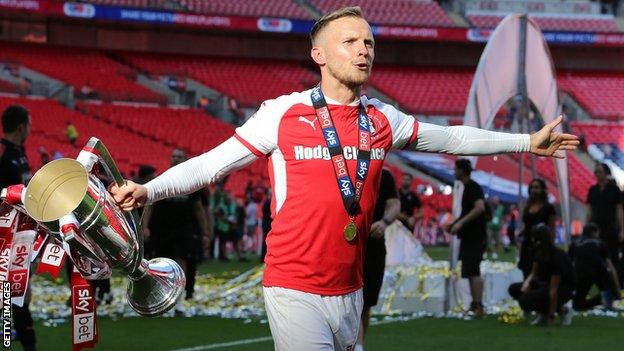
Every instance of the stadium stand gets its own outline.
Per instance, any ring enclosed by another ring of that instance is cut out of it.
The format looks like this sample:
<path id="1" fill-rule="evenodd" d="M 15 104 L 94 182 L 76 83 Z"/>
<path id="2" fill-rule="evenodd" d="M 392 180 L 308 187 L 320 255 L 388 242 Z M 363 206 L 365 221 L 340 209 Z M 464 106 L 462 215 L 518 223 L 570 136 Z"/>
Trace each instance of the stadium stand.
<path id="1" fill-rule="evenodd" d="M 317 83 L 318 77 L 297 63 L 291 62 L 279 62 L 267 60 L 259 60 L 187 57 L 179 56 L 160 56 L 136 54 L 123 54 L 124 59 L 132 65 L 151 74 L 180 75 L 192 78 L 226 95 L 236 98 L 241 105 L 256 106 L 262 101 L 295 91 L 301 91 L 309 88 Z"/>
<path id="2" fill-rule="evenodd" d="M 620 123 L 597 121 L 579 122 L 581 121 L 572 121 L 570 125 L 571 132 L 580 135 L 584 136 L 586 144 L 613 144 L 624 150 L 624 124 Z"/>
<path id="3" fill-rule="evenodd" d="M 66 157 L 76 157 L 79 149 L 70 144 L 65 134 L 67 121 L 73 123 L 80 134 L 77 145 L 84 145 L 90 136 L 103 135 L 103 141 L 114 155 L 120 169 L 127 174 L 131 170 L 144 163 L 152 164 L 160 170 L 164 169 L 168 165 L 167 159 L 172 149 L 162 144 L 139 136 L 123 129 L 84 115 L 63 106 L 56 100 L 23 98 L 10 98 L 2 97 L 0 101 L 0 111 L 12 104 L 22 104 L 31 112 L 32 126 L 31 138 L 26 143 L 27 154 L 35 169 L 40 166 L 37 149 L 42 146 L 51 154 L 55 151 L 59 151 Z"/>
<path id="4" fill-rule="evenodd" d="M 136 74 L 132 69 L 107 57 L 102 52 L 79 49 L 33 45 L 24 45 L 4 43 L 0 43 L 0 61 L 9 61 L 20 64 L 49 76 L 67 83 L 73 86 L 76 94 L 86 85 L 96 91 L 100 98 L 106 101 L 118 100 L 123 101 L 150 102 L 165 103 L 166 98 L 134 82 Z"/>
<path id="5" fill-rule="evenodd" d="M 83 104 L 80 109 L 102 120 L 171 146 L 182 148 L 192 155 L 204 152 L 216 146 L 228 138 L 233 134 L 233 127 L 197 109 L 178 109 L 135 106 L 121 106 L 109 104 Z"/>
<path id="6" fill-rule="evenodd" d="M 148 8 L 163 9 L 170 8 L 168 1 L 164 0 L 89 0 L 87 1 L 81 1 L 95 4 L 111 6 L 118 6 L 140 8 Z"/>
<path id="7" fill-rule="evenodd" d="M 306 10 L 291 0 L 273 0 L 267 1 L 245 0 L 232 0 L 228 1 L 216 0 L 178 0 L 179 4 L 190 11 L 207 14 L 227 15 L 248 16 L 267 16 L 306 19 L 310 19 L 313 17 Z"/>
<path id="8" fill-rule="evenodd" d="M 379 24 L 422 26 L 449 27 L 456 26 L 454 22 L 440 6 L 437 2 L 422 0 L 363 0 L 356 3 L 363 9 L 367 19 L 372 23 Z M 347 6 L 353 6 L 354 2 L 347 0 L 310 0 L 309 2 L 319 10 L 325 13 Z"/>
<path id="9" fill-rule="evenodd" d="M 463 115 L 473 75 L 473 71 L 469 69 L 439 68 L 388 67 L 376 66 L 371 76 L 371 83 L 381 91 L 396 101 L 404 108 L 410 112 L 415 113 L 439 115 Z"/>
<path id="10" fill-rule="evenodd" d="M 545 16 L 533 17 L 536 21 L 542 30 L 578 31 L 589 32 L 618 32 L 619 29 L 615 20 L 611 17 L 600 18 L 592 17 L 567 17 L 563 15 L 549 17 Z M 498 15 L 478 14 L 467 14 L 467 18 L 473 26 L 481 28 L 494 28 L 504 18 Z"/>
<path id="11" fill-rule="evenodd" d="M 12 93 L 17 94 L 19 91 L 18 86 L 9 82 L 2 80 L 0 80 L 0 92 L 8 93 Z"/>
<path id="12" fill-rule="evenodd" d="M 578 158 L 574 153 L 567 152 L 566 156 L 568 160 L 568 171 L 570 183 L 570 191 L 572 196 L 581 201 L 585 201 L 589 187 L 594 184 L 595 180 L 592 171 L 587 168 Z M 552 158 L 536 157 L 535 162 L 536 170 L 539 176 L 552 183 L 557 185 L 557 179 Z M 527 168 L 526 172 L 530 172 L 530 158 L 525 156 L 524 163 Z M 517 162 L 520 157 L 516 154 L 511 154 L 511 157 Z"/>
<path id="13" fill-rule="evenodd" d="M 568 71 L 559 73 L 558 78 L 558 82 L 560 89 L 571 94 L 578 103 L 592 115 L 592 117 L 615 121 L 624 119 L 624 72 L 589 72 Z"/>

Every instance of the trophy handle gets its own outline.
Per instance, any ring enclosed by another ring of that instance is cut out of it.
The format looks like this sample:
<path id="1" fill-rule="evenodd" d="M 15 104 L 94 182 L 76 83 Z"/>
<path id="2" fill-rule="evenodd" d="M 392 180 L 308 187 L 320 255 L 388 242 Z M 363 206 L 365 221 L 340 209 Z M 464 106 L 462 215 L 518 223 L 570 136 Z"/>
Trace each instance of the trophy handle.
<path id="1" fill-rule="evenodd" d="M 100 164 L 108 176 L 112 178 L 116 185 L 121 186 L 125 184 L 124 179 L 105 145 L 97 137 L 91 137 L 78 156 L 77 160 L 85 166 L 87 172 L 91 173 L 92 169 L 96 162 Z M 129 212 L 123 211 L 125 217 L 134 227 L 136 238 L 139 253 L 138 257 L 143 258 L 144 252 L 144 239 L 137 210 L 136 209 Z M 135 268 L 141 267 L 141 260 L 136 260 Z"/>

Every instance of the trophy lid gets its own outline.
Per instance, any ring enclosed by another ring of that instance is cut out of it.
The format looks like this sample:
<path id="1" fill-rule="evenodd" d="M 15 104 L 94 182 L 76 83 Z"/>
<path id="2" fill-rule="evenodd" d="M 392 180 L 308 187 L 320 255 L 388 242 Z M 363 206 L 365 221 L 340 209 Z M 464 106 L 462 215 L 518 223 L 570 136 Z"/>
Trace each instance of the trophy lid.
<path id="1" fill-rule="evenodd" d="M 78 207 L 85 195 L 88 184 L 88 173 L 81 163 L 73 159 L 65 158 L 61 158 L 48 163 L 38 170 L 28 184 L 24 199 L 24 205 L 27 213 L 34 219 L 39 222 L 49 222 L 54 221 L 70 213 Z"/>

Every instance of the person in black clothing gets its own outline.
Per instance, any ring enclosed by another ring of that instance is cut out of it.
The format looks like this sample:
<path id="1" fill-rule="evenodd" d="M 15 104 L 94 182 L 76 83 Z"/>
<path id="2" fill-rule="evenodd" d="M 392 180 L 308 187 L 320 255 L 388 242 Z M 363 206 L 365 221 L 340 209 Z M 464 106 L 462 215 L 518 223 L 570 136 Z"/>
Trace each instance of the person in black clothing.
<path id="1" fill-rule="evenodd" d="M 271 229 L 271 224 L 272 220 L 271 213 L 271 203 L 272 195 L 271 188 L 266 188 L 266 194 L 265 199 L 262 206 L 262 232 L 263 234 L 262 247 L 260 260 L 263 264 L 266 253 L 267 247 L 266 244 L 266 238 Z"/>
<path id="2" fill-rule="evenodd" d="M 528 191 L 529 195 L 527 203 L 523 210 L 522 214 L 523 228 L 520 237 L 521 243 L 518 267 L 522 272 L 525 279 L 527 278 L 531 271 L 534 259 L 534 252 L 533 241 L 530 235 L 533 228 L 538 224 L 542 223 L 547 225 L 551 228 L 555 228 L 556 211 L 553 205 L 549 203 L 547 189 L 545 181 L 539 178 L 531 180 Z"/>
<path id="3" fill-rule="evenodd" d="M 587 212 L 586 223 L 592 222 L 597 224 L 600 230 L 600 236 L 606 245 L 609 251 L 609 257 L 619 272 L 618 277 L 622 276 L 621 266 L 619 258 L 620 248 L 620 244 L 624 239 L 624 213 L 622 209 L 622 195 L 614 180 L 610 178 L 611 172 L 609 166 L 603 163 L 598 163 L 595 168 L 594 173 L 598 182 L 589 189 L 587 197 Z"/>
<path id="4" fill-rule="evenodd" d="M 483 286 L 483 281 L 480 274 L 480 265 L 486 246 L 487 236 L 486 227 L 485 202 L 483 192 L 479 184 L 478 184 L 470 178 L 472 167 L 470 161 L 466 159 L 458 159 L 455 163 L 455 177 L 464 184 L 464 188 L 461 203 L 462 208 L 460 217 L 453 222 L 449 228 L 449 232 L 461 239 L 459 253 L 459 258 L 462 262 L 461 267 L 461 277 L 469 279 L 472 300 L 469 312 L 469 314 L 475 317 L 481 317 L 484 313 L 482 304 Z"/>
<path id="5" fill-rule="evenodd" d="M 575 276 L 571 261 L 563 250 L 554 245 L 555 233 L 550 227 L 544 224 L 538 224 L 531 232 L 535 247 L 535 254 L 531 272 L 524 282 L 515 283 L 510 285 L 508 291 L 511 296 L 519 302 L 521 308 L 527 313 L 533 311 L 539 312 L 539 316 L 532 324 L 537 325 L 545 324 L 549 326 L 554 325 L 555 313 L 559 314 L 562 325 L 570 325 L 573 311 L 564 306 L 572 298 L 575 285 Z"/>
<path id="6" fill-rule="evenodd" d="M 383 169 L 382 172 L 379 190 L 373 215 L 373 221 L 367 242 L 364 263 L 363 278 L 364 282 L 363 289 L 363 295 L 362 326 L 359 330 L 358 339 L 356 349 L 363 349 L 364 338 L 368 328 L 370 317 L 370 309 L 377 304 L 378 299 L 384 276 L 386 251 L 384 235 L 385 229 L 396 220 L 399 214 L 401 205 L 397 197 L 396 184 L 390 171 Z"/>
<path id="7" fill-rule="evenodd" d="M 583 310 L 590 309 L 601 303 L 601 293 L 606 308 L 611 308 L 613 300 L 619 298 L 620 287 L 615 268 L 609 257 L 608 249 L 604 242 L 599 238 L 599 227 L 595 224 L 589 223 L 585 225 L 581 238 L 570 246 L 568 254 L 573 263 L 577 278 L 577 282 L 573 304 L 574 309 L 579 310 Z M 587 300 L 587 295 L 594 284 L 602 292 Z"/>
<path id="8" fill-rule="evenodd" d="M 30 132 L 31 125 L 30 114 L 23 106 L 17 105 L 13 105 L 6 108 L 2 115 L 2 121 L 3 137 L 0 141 L 0 188 L 4 188 L 11 185 L 20 184 L 27 184 L 32 175 L 31 171 L 24 147 L 24 143 Z M 29 287 L 23 307 L 13 305 L 13 324 L 16 331 L 17 337 L 20 341 L 25 351 L 31 351 L 36 350 L 36 339 L 33 320 L 29 308 L 29 304 L 31 299 Z"/>
<path id="9" fill-rule="evenodd" d="M 188 281 L 192 272 L 188 271 L 189 262 L 197 260 L 198 251 L 197 247 L 198 237 L 202 237 L 204 245 L 209 244 L 211 234 L 209 230 L 204 208 L 201 201 L 201 190 L 190 194 L 168 198 L 162 201 L 157 202 L 146 208 L 143 217 L 143 232 L 145 236 L 150 238 L 155 257 L 163 257 L 174 259 L 183 269 Z M 187 157 L 182 150 L 177 149 L 172 152 L 171 161 L 172 167 L 184 161 Z M 182 300 L 175 308 L 180 310 Z"/>
<path id="10" fill-rule="evenodd" d="M 403 173 L 402 182 L 398 192 L 401 207 L 401 211 L 398 218 L 410 231 L 413 231 L 416 221 L 423 217 L 422 203 L 416 193 L 411 190 L 413 180 L 413 176 L 408 173 Z"/>

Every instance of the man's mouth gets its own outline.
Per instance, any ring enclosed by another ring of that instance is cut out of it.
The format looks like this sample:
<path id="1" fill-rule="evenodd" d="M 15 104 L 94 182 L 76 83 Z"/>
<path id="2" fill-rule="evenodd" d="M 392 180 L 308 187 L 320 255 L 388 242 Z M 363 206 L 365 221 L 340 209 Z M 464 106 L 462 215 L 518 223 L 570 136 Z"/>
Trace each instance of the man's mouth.
<path id="1" fill-rule="evenodd" d="M 369 68 L 369 67 L 368 63 L 356 63 L 355 66 L 359 69 L 363 71 L 367 71 Z"/>

